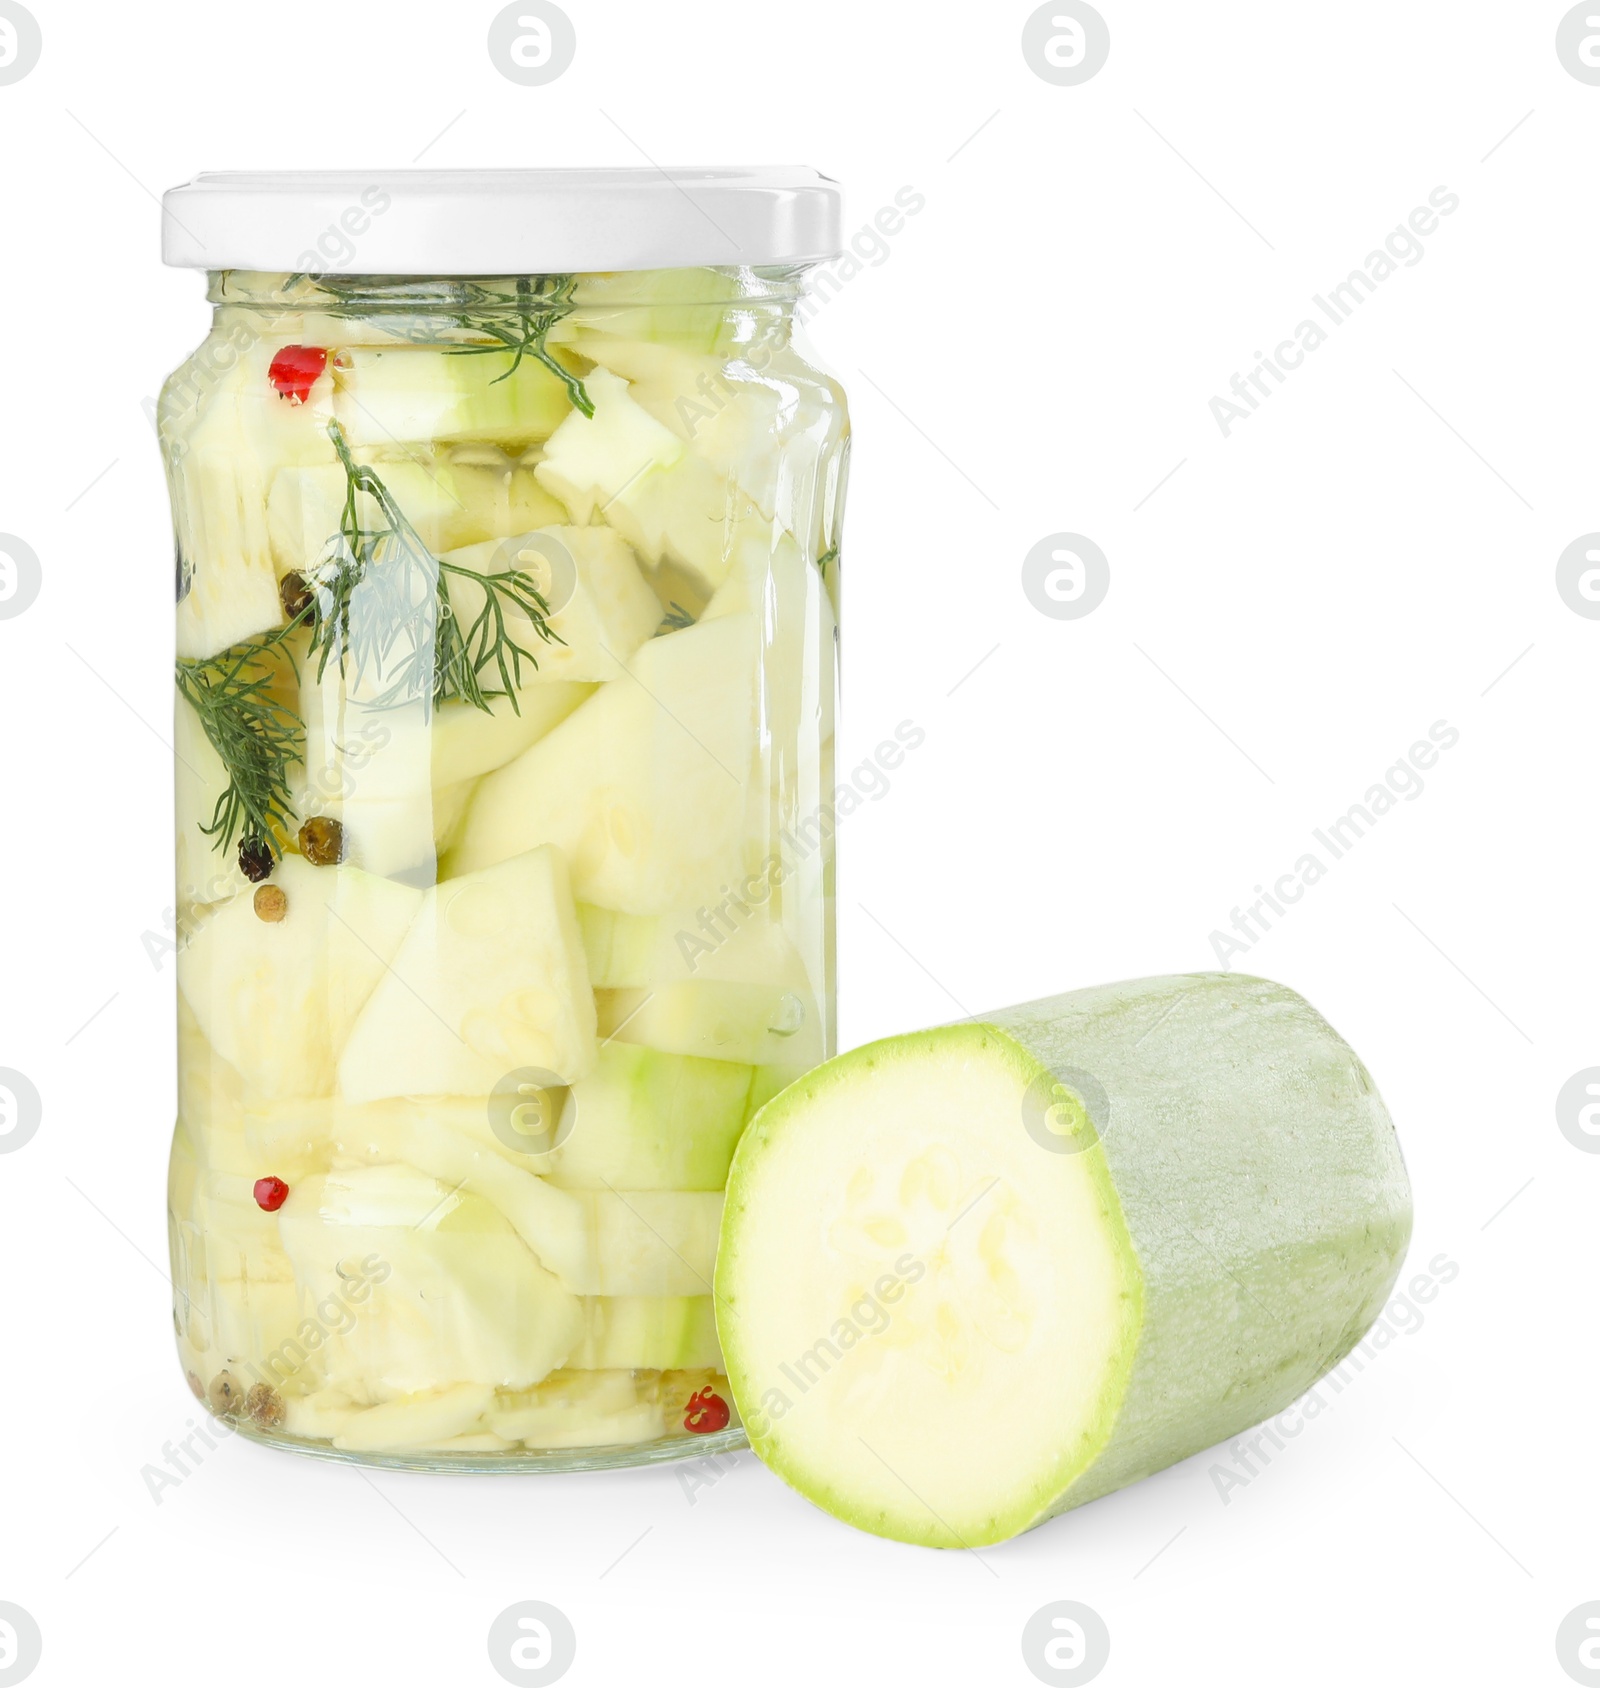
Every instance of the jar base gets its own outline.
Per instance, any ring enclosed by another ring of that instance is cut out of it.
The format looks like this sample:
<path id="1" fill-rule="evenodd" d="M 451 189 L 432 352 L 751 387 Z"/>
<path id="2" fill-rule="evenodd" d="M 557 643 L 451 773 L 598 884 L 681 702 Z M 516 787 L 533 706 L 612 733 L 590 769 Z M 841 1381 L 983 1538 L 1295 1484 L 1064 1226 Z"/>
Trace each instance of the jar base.
<path id="1" fill-rule="evenodd" d="M 706 1434 L 688 1434 L 641 1443 L 539 1451 L 521 1448 L 499 1452 L 453 1452 L 442 1450 L 367 1452 L 338 1449 L 330 1443 L 296 1437 L 241 1421 L 234 1426 L 235 1433 L 257 1444 L 319 1460 L 389 1470 L 451 1474 L 496 1474 L 509 1475 L 614 1470 L 657 1465 L 741 1451 L 750 1445 L 743 1429 L 737 1426 Z"/>

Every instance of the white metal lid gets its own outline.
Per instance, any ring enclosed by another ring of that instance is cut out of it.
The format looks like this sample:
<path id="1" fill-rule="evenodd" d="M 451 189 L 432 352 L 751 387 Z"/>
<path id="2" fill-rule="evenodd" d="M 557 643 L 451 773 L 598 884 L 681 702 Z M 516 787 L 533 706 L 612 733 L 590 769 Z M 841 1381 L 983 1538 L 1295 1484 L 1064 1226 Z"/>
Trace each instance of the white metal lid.
<path id="1" fill-rule="evenodd" d="M 838 184 L 810 168 L 592 168 L 203 173 L 163 198 L 163 259 L 169 265 L 213 269 L 412 276 L 538 274 L 686 267 L 778 265 L 837 257 L 841 246 L 841 196 Z"/>

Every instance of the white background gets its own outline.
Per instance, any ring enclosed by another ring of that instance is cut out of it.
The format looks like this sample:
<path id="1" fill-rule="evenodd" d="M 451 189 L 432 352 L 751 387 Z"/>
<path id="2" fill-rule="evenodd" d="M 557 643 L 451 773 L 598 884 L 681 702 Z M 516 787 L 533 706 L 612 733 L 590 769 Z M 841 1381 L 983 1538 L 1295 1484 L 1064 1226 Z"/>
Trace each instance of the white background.
<path id="1" fill-rule="evenodd" d="M 1082 87 L 1050 86 L 1022 58 L 1024 6 L 571 2 L 577 62 L 549 88 L 517 87 L 487 57 L 489 6 L 34 3 L 44 58 L 0 97 L 4 224 L 0 525 L 38 550 L 44 590 L 0 631 L 6 822 L 0 829 L 0 1060 L 39 1086 L 44 1127 L 1 1166 L 0 1598 L 26 1606 L 45 1632 L 38 1681 L 491 1683 L 487 1626 L 514 1599 L 553 1601 L 578 1629 L 573 1683 L 1026 1683 L 1021 1626 L 1047 1600 L 1088 1602 L 1112 1633 L 1105 1684 L 1560 1684 L 1555 1627 L 1599 1590 L 1595 1327 L 1599 1162 L 1557 1131 L 1557 1090 L 1600 1056 L 1595 1020 L 1596 641 L 1554 587 L 1559 552 L 1600 523 L 1594 154 L 1600 95 L 1562 69 L 1546 0 L 1347 0 L 1339 7 L 1106 0 L 1111 60 Z M 1461 741 L 1238 965 L 1302 989 L 1366 1057 L 1397 1119 L 1417 1195 L 1411 1273 L 1442 1252 L 1460 1272 L 1333 1406 L 1223 1505 L 1207 1454 L 978 1558 L 892 1545 L 834 1524 L 745 1456 L 691 1498 L 675 1469 L 546 1480 L 370 1477 L 230 1443 L 155 1506 L 140 1475 L 196 1413 L 171 1349 L 162 1192 L 172 1108 L 172 971 L 146 952 L 169 904 L 169 522 L 146 400 L 206 330 L 199 278 L 159 267 L 156 192 L 204 168 L 409 165 L 810 162 L 845 182 L 852 230 L 909 184 L 928 204 L 816 319 L 811 339 L 851 391 L 857 436 L 846 549 L 846 766 L 909 717 L 928 741 L 842 833 L 840 914 L 844 1043 L 1110 978 L 1215 966 L 1211 936 L 1441 719 Z M 1224 438 L 1207 405 L 1442 184 L 1461 206 L 1251 421 Z M 1045 618 L 1019 584 L 1028 548 L 1061 530 L 1088 534 L 1110 558 L 1110 595 L 1083 620 Z"/>

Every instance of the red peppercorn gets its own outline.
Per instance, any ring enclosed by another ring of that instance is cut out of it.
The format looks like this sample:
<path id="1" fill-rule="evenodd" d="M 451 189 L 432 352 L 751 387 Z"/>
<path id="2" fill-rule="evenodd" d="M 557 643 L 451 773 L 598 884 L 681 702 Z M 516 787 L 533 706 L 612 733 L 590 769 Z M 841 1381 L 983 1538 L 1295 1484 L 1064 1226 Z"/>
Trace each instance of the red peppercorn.
<path id="1" fill-rule="evenodd" d="M 275 1212 L 282 1207 L 290 1192 L 289 1187 L 283 1180 L 274 1176 L 268 1176 L 257 1180 L 254 1185 L 254 1197 L 257 1204 L 264 1212 Z"/>
<path id="2" fill-rule="evenodd" d="M 312 387 L 325 370 L 328 354 L 325 348 L 291 345 L 280 349 L 269 366 L 269 379 L 280 396 L 292 403 L 305 403 Z"/>
<path id="3" fill-rule="evenodd" d="M 684 1420 L 684 1428 L 693 1433 L 712 1433 L 726 1428 L 730 1420 L 730 1410 L 726 1402 L 708 1387 L 692 1395 L 687 1403 Z"/>

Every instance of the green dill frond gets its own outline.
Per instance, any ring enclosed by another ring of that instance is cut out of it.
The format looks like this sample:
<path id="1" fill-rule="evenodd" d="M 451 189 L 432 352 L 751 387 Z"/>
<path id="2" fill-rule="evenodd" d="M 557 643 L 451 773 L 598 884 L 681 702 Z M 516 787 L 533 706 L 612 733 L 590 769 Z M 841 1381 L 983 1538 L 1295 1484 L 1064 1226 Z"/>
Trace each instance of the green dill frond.
<path id="1" fill-rule="evenodd" d="M 304 723 L 272 694 L 286 639 L 303 618 L 297 618 L 286 626 L 202 660 L 179 660 L 175 668 L 178 692 L 194 709 L 207 738 L 223 764 L 228 783 L 216 803 L 210 825 L 201 828 L 224 853 L 245 840 L 256 840 L 278 859 L 277 835 L 293 829 L 289 772 L 303 755 Z"/>

